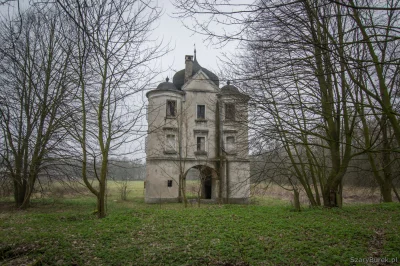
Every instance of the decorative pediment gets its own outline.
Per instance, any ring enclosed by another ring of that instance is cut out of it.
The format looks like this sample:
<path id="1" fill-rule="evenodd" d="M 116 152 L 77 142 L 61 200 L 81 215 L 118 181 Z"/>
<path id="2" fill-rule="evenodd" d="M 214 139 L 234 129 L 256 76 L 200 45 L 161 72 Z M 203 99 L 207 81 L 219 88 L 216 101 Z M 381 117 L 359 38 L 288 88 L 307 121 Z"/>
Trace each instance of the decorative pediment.
<path id="1" fill-rule="evenodd" d="M 187 91 L 209 92 L 217 93 L 219 90 L 217 86 L 212 81 L 203 70 L 199 70 L 194 76 L 190 78 L 188 82 L 186 82 L 182 88 L 182 90 Z"/>

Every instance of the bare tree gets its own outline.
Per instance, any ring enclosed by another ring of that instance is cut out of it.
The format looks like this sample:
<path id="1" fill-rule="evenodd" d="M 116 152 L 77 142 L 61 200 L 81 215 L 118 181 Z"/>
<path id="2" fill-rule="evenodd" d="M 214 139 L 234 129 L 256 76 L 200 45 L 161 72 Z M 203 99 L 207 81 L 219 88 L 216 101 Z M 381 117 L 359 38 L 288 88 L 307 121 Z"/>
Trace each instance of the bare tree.
<path id="1" fill-rule="evenodd" d="M 106 216 L 106 189 L 109 160 L 110 155 L 132 142 L 137 141 L 141 136 L 140 132 L 144 106 L 138 97 L 156 74 L 153 70 L 153 61 L 165 53 L 164 47 L 150 38 L 153 23 L 159 18 L 161 10 L 152 5 L 151 1 L 125 0 L 121 1 L 56 1 L 57 5 L 75 25 L 75 55 L 73 63 L 77 77 L 76 84 L 79 89 L 79 95 L 75 104 L 80 106 L 80 111 L 75 117 L 75 123 L 68 126 L 69 133 L 73 136 L 81 148 L 82 176 L 84 182 L 89 189 L 97 198 L 97 212 L 99 219 Z M 94 176 L 90 176 L 87 168 L 90 161 L 94 166 Z"/>
<path id="2" fill-rule="evenodd" d="M 72 52 L 69 45 L 62 37 L 60 32 L 61 16 L 50 9 L 46 14 L 38 14 L 37 10 L 28 9 L 22 17 L 22 23 L 14 21 L 3 20 L 0 35 L 2 45 L 0 49 L 0 81 L 1 99 L 0 116 L 2 135 L 3 139 L 1 157 L 14 185 L 14 196 L 17 207 L 24 208 L 29 206 L 31 196 L 40 173 L 44 166 L 46 161 L 56 156 L 56 147 L 60 148 L 64 140 L 62 126 L 70 115 L 67 105 L 73 95 L 69 88 L 68 70 L 68 63 Z"/>
<path id="3" fill-rule="evenodd" d="M 331 1 L 317 1 L 263 0 L 248 4 L 231 4 L 224 1 L 182 1 L 176 0 L 177 16 L 186 19 L 192 19 L 194 31 L 204 35 L 211 41 L 220 45 L 235 40 L 240 40 L 245 51 L 237 56 L 238 60 L 231 60 L 228 66 L 237 66 L 229 71 L 233 77 L 244 81 L 252 94 L 257 118 L 253 124 L 253 130 L 266 141 L 273 139 L 281 142 L 289 158 L 296 177 L 300 182 L 312 205 L 319 205 L 319 196 L 322 195 L 325 206 L 339 206 L 341 201 L 341 184 L 351 159 L 366 150 L 355 150 L 353 135 L 356 124 L 360 122 L 356 107 L 361 92 L 370 97 L 369 106 L 384 115 L 390 123 L 397 140 L 398 114 L 394 111 L 392 93 L 396 74 L 398 70 L 398 56 L 396 36 L 398 32 L 399 3 L 391 1 L 387 2 L 388 9 L 377 8 L 377 1 L 362 1 L 356 4 L 352 1 L 347 5 Z M 360 65 L 368 78 L 367 87 L 357 72 Z M 391 144 L 385 148 L 397 150 L 399 141 L 396 145 Z"/>

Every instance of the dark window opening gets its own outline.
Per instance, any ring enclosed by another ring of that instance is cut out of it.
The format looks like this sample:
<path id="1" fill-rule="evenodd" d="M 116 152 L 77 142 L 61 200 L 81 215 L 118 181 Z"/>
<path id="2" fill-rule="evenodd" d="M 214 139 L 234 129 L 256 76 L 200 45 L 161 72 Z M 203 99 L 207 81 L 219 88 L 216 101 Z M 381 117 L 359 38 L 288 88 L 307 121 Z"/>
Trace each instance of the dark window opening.
<path id="1" fill-rule="evenodd" d="M 197 137 L 197 151 L 205 151 L 205 137 Z"/>
<path id="2" fill-rule="evenodd" d="M 234 121 L 235 119 L 235 105 L 232 103 L 226 103 L 225 106 L 225 118 L 226 120 L 230 120 Z"/>
<path id="3" fill-rule="evenodd" d="M 167 117 L 175 117 L 176 115 L 176 101 L 172 100 L 167 100 L 167 106 L 166 113 Z"/>
<path id="4" fill-rule="evenodd" d="M 167 183 L 168 187 L 172 187 L 172 180 L 168 180 Z"/>
<path id="5" fill-rule="evenodd" d="M 205 119 L 205 105 L 197 105 L 197 119 Z"/>

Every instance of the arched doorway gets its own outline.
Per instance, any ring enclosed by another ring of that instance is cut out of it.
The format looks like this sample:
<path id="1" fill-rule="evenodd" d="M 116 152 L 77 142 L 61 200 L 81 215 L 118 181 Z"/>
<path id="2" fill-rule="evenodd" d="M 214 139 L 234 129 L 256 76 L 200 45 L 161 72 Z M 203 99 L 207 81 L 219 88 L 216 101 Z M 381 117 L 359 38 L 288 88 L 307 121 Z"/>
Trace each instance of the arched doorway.
<path id="1" fill-rule="evenodd" d="M 218 177 L 216 171 L 212 168 L 208 166 L 202 165 L 197 165 L 189 168 L 186 175 L 187 185 L 187 190 L 189 197 L 195 198 L 206 199 L 215 199 L 217 194 L 216 182 Z"/>

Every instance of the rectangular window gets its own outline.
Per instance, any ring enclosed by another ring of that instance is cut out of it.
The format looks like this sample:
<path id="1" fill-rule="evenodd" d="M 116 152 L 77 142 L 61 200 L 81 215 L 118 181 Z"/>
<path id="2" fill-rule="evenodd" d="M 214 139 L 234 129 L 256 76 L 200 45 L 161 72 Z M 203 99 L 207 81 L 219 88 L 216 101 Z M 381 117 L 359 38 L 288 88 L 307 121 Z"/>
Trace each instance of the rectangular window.
<path id="1" fill-rule="evenodd" d="M 197 105 L 197 119 L 205 119 L 205 105 Z"/>
<path id="2" fill-rule="evenodd" d="M 235 150 L 235 137 L 231 136 L 227 136 L 229 137 L 226 137 L 226 150 L 227 152 L 231 152 Z"/>
<path id="3" fill-rule="evenodd" d="M 167 185 L 168 187 L 172 187 L 172 180 L 167 180 Z"/>
<path id="4" fill-rule="evenodd" d="M 225 106 L 225 120 L 229 120 L 234 121 L 235 119 L 235 105 L 232 103 L 226 103 Z"/>
<path id="5" fill-rule="evenodd" d="M 175 117 L 176 115 L 176 101 L 174 100 L 167 100 L 166 112 L 166 116 L 169 117 Z"/>
<path id="6" fill-rule="evenodd" d="M 166 136 L 166 144 L 167 150 L 173 151 L 174 149 L 175 151 L 175 143 L 176 143 L 175 139 L 175 135 L 170 134 Z"/>
<path id="7" fill-rule="evenodd" d="M 197 151 L 205 151 L 205 137 L 197 137 Z"/>

